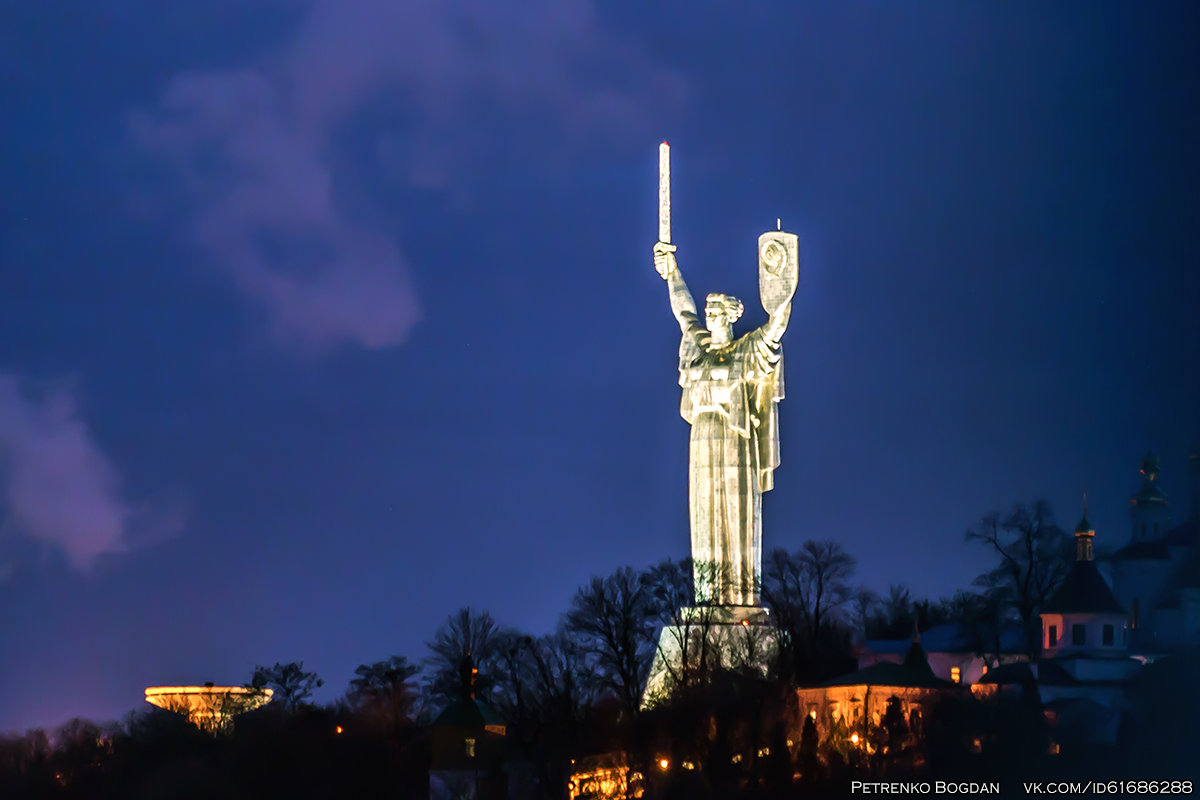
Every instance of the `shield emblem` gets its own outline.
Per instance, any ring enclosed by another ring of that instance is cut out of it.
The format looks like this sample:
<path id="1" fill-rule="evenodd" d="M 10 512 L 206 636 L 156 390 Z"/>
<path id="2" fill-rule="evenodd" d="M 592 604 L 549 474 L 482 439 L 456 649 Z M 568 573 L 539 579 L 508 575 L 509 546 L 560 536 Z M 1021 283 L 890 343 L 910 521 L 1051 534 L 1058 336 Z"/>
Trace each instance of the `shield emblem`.
<path id="1" fill-rule="evenodd" d="M 761 302 L 768 314 L 772 314 L 793 297 L 797 286 L 799 264 L 798 235 L 780 231 L 770 231 L 761 235 L 758 242 L 759 284 Z"/>

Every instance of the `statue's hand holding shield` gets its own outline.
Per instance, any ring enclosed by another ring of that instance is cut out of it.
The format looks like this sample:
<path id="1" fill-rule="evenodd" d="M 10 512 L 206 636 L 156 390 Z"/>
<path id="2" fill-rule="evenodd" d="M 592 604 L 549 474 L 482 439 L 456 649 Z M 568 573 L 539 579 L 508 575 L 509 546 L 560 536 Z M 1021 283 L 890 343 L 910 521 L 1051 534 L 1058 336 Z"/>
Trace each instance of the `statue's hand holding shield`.
<path id="1" fill-rule="evenodd" d="M 798 235 L 780 231 L 771 231 L 760 235 L 758 243 L 759 280 L 761 303 L 768 314 L 772 315 L 792 299 L 797 287 L 799 266 Z"/>

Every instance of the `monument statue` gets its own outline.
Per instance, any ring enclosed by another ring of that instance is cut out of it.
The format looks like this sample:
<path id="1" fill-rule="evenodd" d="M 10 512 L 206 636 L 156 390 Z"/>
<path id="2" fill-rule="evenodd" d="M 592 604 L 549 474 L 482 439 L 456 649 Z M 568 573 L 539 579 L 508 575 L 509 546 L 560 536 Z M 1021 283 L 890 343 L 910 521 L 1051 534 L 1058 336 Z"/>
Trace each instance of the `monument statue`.
<path id="1" fill-rule="evenodd" d="M 669 288 L 670 307 L 682 331 L 678 370 L 682 390 L 681 415 L 691 425 L 689 471 L 690 528 L 696 602 L 721 606 L 758 606 L 761 575 L 762 536 L 761 495 L 773 487 L 773 470 L 780 464 L 777 403 L 784 397 L 781 339 L 788 323 L 798 275 L 798 236 L 778 230 L 765 233 L 759 238 L 759 280 L 761 301 L 769 316 L 765 324 L 735 339 L 731 325 L 743 314 L 743 305 L 735 296 L 707 294 L 702 324 L 694 301 L 677 265 L 674 246 L 670 241 L 670 194 L 669 147 L 665 141 L 660 147 L 659 241 L 654 248 L 654 266 Z"/>
<path id="2" fill-rule="evenodd" d="M 663 626 L 643 696 L 643 706 L 654 705 L 679 687 L 701 681 L 715 668 L 756 669 L 765 675 L 778 654 L 778 638 L 767 609 L 760 607 L 762 544 L 762 493 L 772 489 L 774 469 L 780 464 L 777 403 L 784 397 L 781 339 L 789 321 L 798 278 L 798 237 L 779 229 L 762 234 L 758 242 L 759 291 L 767 322 L 736 339 L 732 327 L 744 311 L 741 301 L 725 294 L 707 295 L 703 322 L 677 264 L 670 229 L 670 152 L 666 141 L 660 145 L 659 180 L 659 240 L 654 249 L 654 266 L 667 284 L 671 309 L 682 331 L 678 367 L 682 390 L 681 415 L 690 424 L 689 495 L 694 606 L 682 608 Z"/>

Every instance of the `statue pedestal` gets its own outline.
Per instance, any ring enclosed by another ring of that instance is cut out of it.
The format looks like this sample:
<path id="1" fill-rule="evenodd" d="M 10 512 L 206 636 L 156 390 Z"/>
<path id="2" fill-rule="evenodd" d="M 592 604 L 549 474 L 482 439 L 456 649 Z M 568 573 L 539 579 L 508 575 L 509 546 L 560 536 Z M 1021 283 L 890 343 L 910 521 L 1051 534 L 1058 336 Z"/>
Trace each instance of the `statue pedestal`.
<path id="1" fill-rule="evenodd" d="M 700 606 L 680 609 L 675 624 L 663 626 L 642 701 L 643 709 L 664 702 L 678 688 L 707 682 L 715 670 L 751 672 L 766 677 L 774 666 L 778 652 L 778 631 L 771 622 L 768 608 L 749 606 Z"/>

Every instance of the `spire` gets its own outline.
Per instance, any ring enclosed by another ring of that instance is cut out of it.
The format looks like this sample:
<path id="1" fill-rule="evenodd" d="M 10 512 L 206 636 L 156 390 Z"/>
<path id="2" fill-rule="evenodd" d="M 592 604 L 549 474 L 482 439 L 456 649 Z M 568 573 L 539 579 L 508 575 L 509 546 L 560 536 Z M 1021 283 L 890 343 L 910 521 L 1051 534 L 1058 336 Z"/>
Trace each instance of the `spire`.
<path id="1" fill-rule="evenodd" d="M 1087 517 L 1087 498 L 1086 490 L 1083 494 L 1083 510 L 1081 519 L 1075 529 L 1076 549 L 1076 555 L 1077 561 L 1093 561 L 1093 543 L 1095 532 Z"/>
<path id="2" fill-rule="evenodd" d="M 1160 468 L 1159 460 L 1155 453 L 1151 450 L 1144 455 L 1141 461 L 1141 473 L 1144 477 L 1144 481 L 1151 482 L 1156 481 Z"/>

